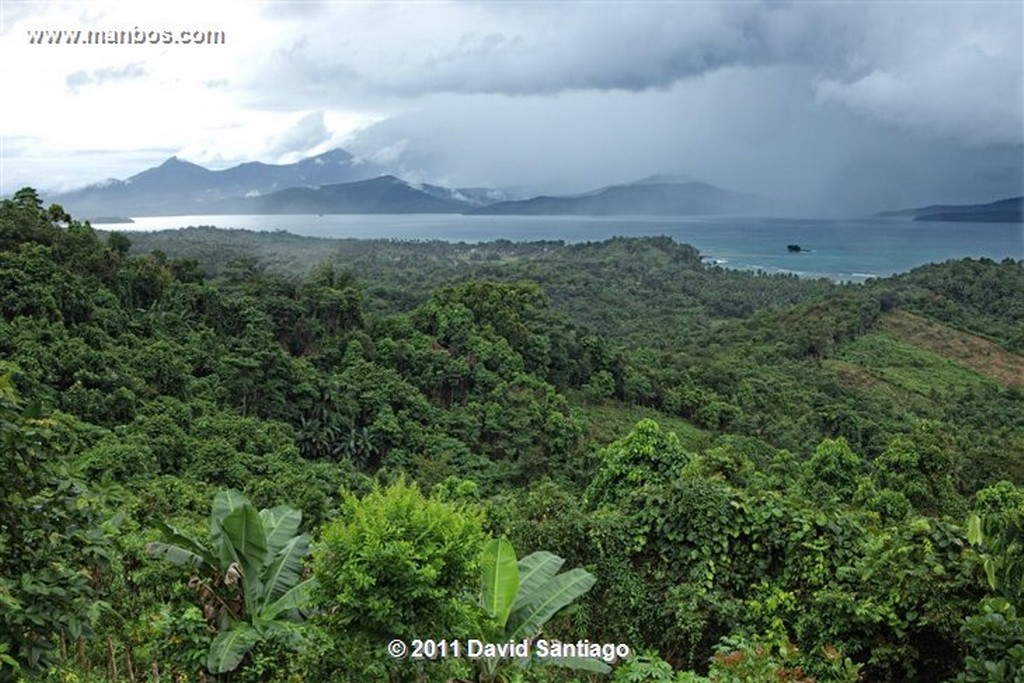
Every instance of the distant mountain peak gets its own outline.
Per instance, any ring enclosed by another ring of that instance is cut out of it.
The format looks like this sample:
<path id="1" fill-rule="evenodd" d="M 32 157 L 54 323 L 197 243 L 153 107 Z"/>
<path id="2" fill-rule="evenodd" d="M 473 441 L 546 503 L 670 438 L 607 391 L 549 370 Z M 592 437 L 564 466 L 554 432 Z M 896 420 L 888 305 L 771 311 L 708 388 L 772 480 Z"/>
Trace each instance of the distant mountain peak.
<path id="1" fill-rule="evenodd" d="M 183 159 L 175 155 L 170 157 L 158 166 L 145 170 L 131 177 L 137 177 L 147 173 L 151 173 L 158 170 L 165 171 L 190 170 L 200 170 L 206 173 L 213 172 L 200 165 Z"/>
<path id="2" fill-rule="evenodd" d="M 355 157 L 341 148 L 334 148 L 320 154 L 304 159 L 301 163 L 348 163 Z"/>
<path id="3" fill-rule="evenodd" d="M 391 174 L 381 174 L 364 182 L 373 182 L 382 184 L 387 183 L 407 185 L 411 186 L 411 184 Z"/>
<path id="4" fill-rule="evenodd" d="M 291 164 L 269 164 L 253 161 L 218 170 L 211 170 L 175 155 L 122 181 L 107 181 L 59 195 L 60 203 L 74 213 L 82 215 L 159 215 L 200 212 L 214 203 L 233 197 L 257 196 L 289 187 L 316 187 L 365 179 L 379 172 L 379 167 L 369 163 L 354 164 L 352 155 L 342 149 L 335 148 Z"/>
<path id="5" fill-rule="evenodd" d="M 682 174 L 668 174 L 660 173 L 658 174 L 653 174 L 631 182 L 626 184 L 631 185 L 670 184 L 686 184 L 700 182 L 694 177 Z"/>

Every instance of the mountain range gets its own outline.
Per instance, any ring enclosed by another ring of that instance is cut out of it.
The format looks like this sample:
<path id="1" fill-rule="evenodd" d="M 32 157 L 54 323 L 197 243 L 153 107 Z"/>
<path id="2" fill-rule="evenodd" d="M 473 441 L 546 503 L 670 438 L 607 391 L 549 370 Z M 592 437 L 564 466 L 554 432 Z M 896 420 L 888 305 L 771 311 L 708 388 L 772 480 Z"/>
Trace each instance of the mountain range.
<path id="1" fill-rule="evenodd" d="M 362 180 L 380 175 L 383 170 L 374 164 L 359 160 L 343 150 L 335 149 L 291 164 L 277 165 L 254 162 L 245 163 L 223 170 L 213 170 L 173 157 L 159 165 L 122 180 L 111 179 L 90 185 L 78 190 L 54 196 L 53 200 L 75 215 L 179 215 L 208 213 L 211 206 L 224 200 L 241 197 L 254 197 L 294 187 L 311 187 Z"/>
<path id="2" fill-rule="evenodd" d="M 478 205 L 480 201 L 457 190 L 429 185 L 415 186 L 390 174 L 355 182 L 324 185 L 317 187 L 295 187 L 264 195 L 235 198 L 212 203 L 206 207 L 206 213 L 219 214 L 329 214 L 352 213 L 462 213 Z"/>
<path id="3" fill-rule="evenodd" d="M 107 180 L 49 198 L 74 215 L 86 217 L 225 214 L 441 213 L 469 213 L 515 215 L 569 214 L 574 215 L 703 215 L 733 213 L 754 213 L 765 210 L 769 204 L 758 197 L 726 190 L 685 177 L 653 176 L 631 183 L 604 187 L 582 194 L 519 199 L 502 190 L 483 187 L 456 188 L 413 183 L 383 173 L 382 167 L 357 159 L 344 150 L 336 149 L 291 164 L 277 165 L 252 162 L 221 170 L 211 170 L 175 157 L 123 180 Z"/>

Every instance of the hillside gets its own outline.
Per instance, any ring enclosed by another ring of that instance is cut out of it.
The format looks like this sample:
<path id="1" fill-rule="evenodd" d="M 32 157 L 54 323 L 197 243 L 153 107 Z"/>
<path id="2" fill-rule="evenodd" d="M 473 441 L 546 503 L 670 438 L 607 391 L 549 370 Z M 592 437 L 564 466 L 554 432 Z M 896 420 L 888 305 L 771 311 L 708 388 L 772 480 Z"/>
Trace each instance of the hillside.
<path id="1" fill-rule="evenodd" d="M 210 204 L 207 213 L 268 214 L 329 214 L 348 213 L 363 214 L 386 213 L 455 213 L 475 206 L 468 201 L 456 199 L 454 191 L 447 197 L 440 194 L 441 188 L 432 188 L 433 192 L 417 188 L 393 176 L 387 175 L 356 182 L 324 185 L 317 187 L 294 187 L 258 196 L 230 199 Z"/>
<path id="2" fill-rule="evenodd" d="M 880 324 L 885 331 L 913 345 L 954 362 L 964 365 L 987 377 L 995 380 L 1009 387 L 1024 387 L 1024 356 L 1008 352 L 1005 348 L 985 338 L 958 330 L 932 320 L 903 311 L 896 311 L 883 317 Z"/>
<path id="3" fill-rule="evenodd" d="M 598 243 L 464 244 L 329 240 L 202 228 L 148 235 L 103 234 L 46 208 L 29 189 L 0 204 L 0 439 L 9 473 L 0 496 L 0 674 L 17 665 L 29 682 L 131 669 L 140 680 L 227 677 L 237 681 L 492 680 L 494 672 L 536 683 L 592 680 L 597 670 L 642 680 L 654 666 L 669 677 L 706 683 L 757 665 L 773 679 L 831 682 L 947 680 L 973 668 L 968 651 L 996 666 L 1020 618 L 999 606 L 1018 589 L 1003 565 L 1024 497 L 1024 397 L 1016 379 L 1024 361 L 1024 263 L 963 259 L 856 286 L 730 271 L 702 262 L 696 250 L 666 238 L 614 239 Z M 449 643 L 474 638 L 517 642 L 517 632 L 564 642 L 622 643 L 645 657 L 494 663 L 460 657 L 419 661 L 388 656 L 387 644 L 442 632 Z M 557 608 L 506 628 L 483 598 L 518 562 L 547 574 L 521 590 L 562 594 Z M 987 582 L 978 551 L 995 557 L 996 587 Z M 999 608 L 1009 630 L 996 632 L 983 612 Z M 985 536 L 967 530 L 973 512 Z"/>

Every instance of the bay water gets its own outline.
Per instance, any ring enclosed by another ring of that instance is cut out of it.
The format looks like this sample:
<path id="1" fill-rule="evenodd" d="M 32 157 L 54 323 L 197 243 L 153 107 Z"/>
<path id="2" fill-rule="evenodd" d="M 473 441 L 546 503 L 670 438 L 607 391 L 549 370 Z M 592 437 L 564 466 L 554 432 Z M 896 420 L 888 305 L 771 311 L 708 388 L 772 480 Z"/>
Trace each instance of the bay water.
<path id="1" fill-rule="evenodd" d="M 923 264 L 959 258 L 1024 259 L 1024 225 L 1004 223 L 917 222 L 905 219 L 796 219 L 732 217 L 679 217 L 483 216 L 448 214 L 336 214 L 328 215 L 231 215 L 136 217 L 134 223 L 98 226 L 104 229 L 124 231 L 173 229 L 190 226 L 210 226 L 258 231 L 282 230 L 299 235 L 334 238 L 429 240 L 475 243 L 499 240 L 520 241 L 557 240 L 568 242 L 600 241 L 616 236 L 647 236 L 666 235 L 697 248 L 706 259 L 727 267 L 848 281 L 856 281 L 903 272 Z M 790 244 L 800 245 L 799 253 L 787 250 Z"/>

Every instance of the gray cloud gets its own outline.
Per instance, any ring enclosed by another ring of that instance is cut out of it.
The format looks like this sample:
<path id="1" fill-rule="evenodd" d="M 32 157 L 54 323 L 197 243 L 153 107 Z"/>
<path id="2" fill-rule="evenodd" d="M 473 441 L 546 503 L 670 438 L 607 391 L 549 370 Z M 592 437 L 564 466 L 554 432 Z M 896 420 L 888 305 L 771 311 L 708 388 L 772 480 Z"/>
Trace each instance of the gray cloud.
<path id="1" fill-rule="evenodd" d="M 321 17 L 314 28 L 306 27 L 303 38 L 283 47 L 267 59 L 267 75 L 279 78 L 284 74 L 297 74 L 299 83 L 333 84 L 335 93 L 351 92 L 388 97 L 413 97 L 436 93 L 501 94 L 511 95 L 548 94 L 584 89 L 642 90 L 667 87 L 680 80 L 733 64 L 766 63 L 794 57 L 809 40 L 817 40 L 813 24 L 776 15 L 781 11 L 769 5 L 724 4 L 635 5 L 583 4 L 570 5 L 412 6 L 366 8 L 353 20 L 352 11 Z"/>
<path id="2" fill-rule="evenodd" d="M 286 71 L 299 76 L 294 90 L 280 93 L 339 106 L 376 106 L 392 112 L 390 119 L 357 134 L 348 143 L 355 153 L 388 158 L 397 173 L 456 184 L 532 184 L 536 190 L 579 190 L 661 172 L 687 173 L 738 189 L 781 197 L 793 203 L 847 212 L 956 199 L 974 201 L 1021 192 L 1020 146 L 1024 140 L 1021 6 L 989 3 L 743 4 L 457 6 L 439 14 L 420 9 L 373 8 L 376 19 L 386 24 L 391 40 L 380 40 L 374 29 L 354 35 L 322 16 L 317 29 L 291 46 L 267 77 L 277 83 Z M 328 31 L 342 39 L 324 43 Z"/>
<path id="3" fill-rule="evenodd" d="M 128 64 L 122 67 L 112 67 L 97 69 L 87 72 L 82 69 L 66 76 L 66 85 L 73 93 L 83 86 L 97 86 L 105 83 L 123 80 L 144 78 L 147 73 L 141 62 Z"/>
<path id="4" fill-rule="evenodd" d="M 805 66 L 733 67 L 668 88 L 640 93 L 586 91 L 547 97 L 439 95 L 422 98 L 415 109 L 366 129 L 345 145 L 357 154 L 373 157 L 375 150 L 385 150 L 392 167 L 398 174 L 455 185 L 529 185 L 532 191 L 572 192 L 635 179 L 657 172 L 686 174 L 736 190 L 751 191 L 779 199 L 795 210 L 849 214 L 940 201 L 977 201 L 1018 194 L 1022 183 L 1020 149 L 1012 145 L 965 146 L 946 142 L 867 118 L 835 102 L 821 100 Z"/>
<path id="5" fill-rule="evenodd" d="M 981 3 L 903 3 L 865 4 L 805 3 L 611 4 L 371 6 L 322 13 L 301 37 L 270 53 L 257 79 L 261 85 L 256 101 L 269 105 L 400 108 L 404 102 L 437 94 L 503 95 L 556 95 L 587 90 L 640 92 L 665 88 L 730 67 L 803 66 L 820 99 L 840 103 L 858 115 L 980 143 L 1016 143 L 1023 139 L 1021 5 Z"/>
<path id="6" fill-rule="evenodd" d="M 853 67 L 845 74 L 821 74 L 817 85 L 820 98 L 839 102 L 857 112 L 906 129 L 975 144 L 1016 144 L 1024 140 L 1024 5 L 1017 3 L 996 4 L 979 2 L 951 5 L 922 3 L 917 5 L 869 6 L 863 16 L 858 49 L 847 58 Z"/>
<path id="7" fill-rule="evenodd" d="M 298 121 L 289 129 L 272 141 L 267 151 L 267 155 L 272 158 L 278 158 L 289 155 L 304 155 L 323 143 L 328 142 L 332 136 L 324 121 L 324 114 L 322 110 L 308 114 Z"/>

